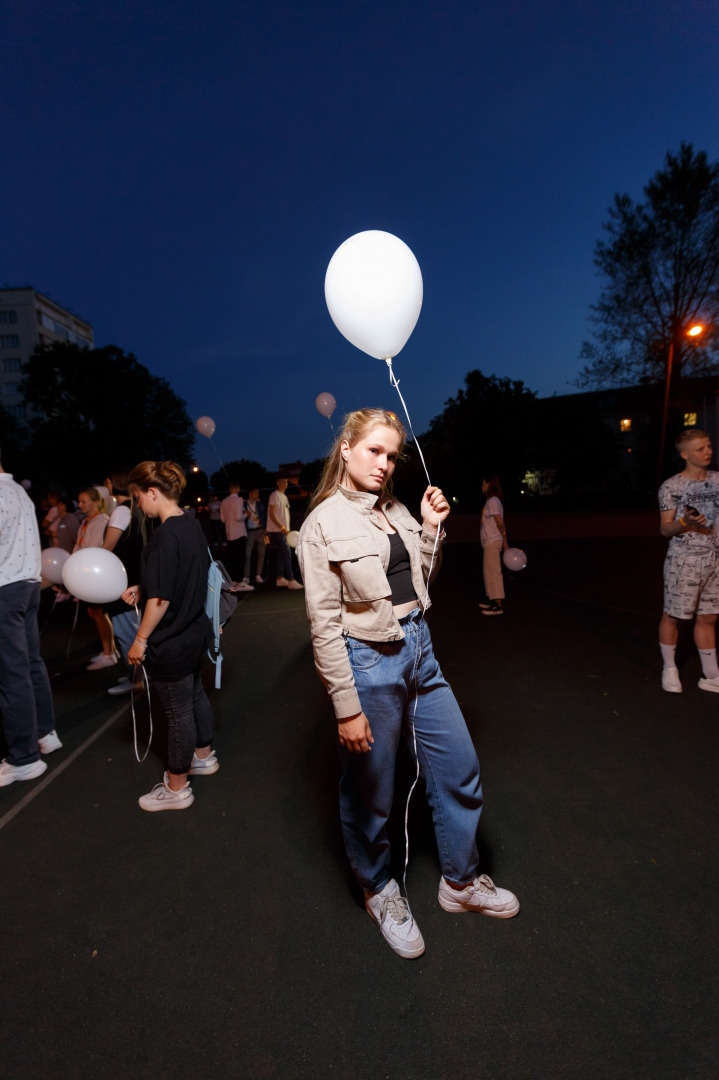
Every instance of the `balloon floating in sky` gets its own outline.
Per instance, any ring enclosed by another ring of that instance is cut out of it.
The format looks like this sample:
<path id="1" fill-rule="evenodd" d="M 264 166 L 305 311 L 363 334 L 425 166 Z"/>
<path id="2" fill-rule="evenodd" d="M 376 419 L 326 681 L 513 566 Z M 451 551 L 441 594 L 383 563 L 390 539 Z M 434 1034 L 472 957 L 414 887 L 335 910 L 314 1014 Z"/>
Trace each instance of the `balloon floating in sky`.
<path id="1" fill-rule="evenodd" d="M 329 419 L 336 409 L 336 401 L 333 395 L 324 391 L 316 397 L 315 406 L 321 415 Z"/>
<path id="2" fill-rule="evenodd" d="M 378 359 L 388 359 L 396 356 L 407 342 L 419 318 L 423 296 L 423 285 L 420 267 L 410 248 L 396 236 L 379 230 L 371 230 L 356 234 L 345 241 L 335 252 L 328 266 L 325 282 L 325 296 L 331 318 L 344 337 L 362 351 Z"/>
<path id="3" fill-rule="evenodd" d="M 208 416 L 201 416 L 196 421 L 196 428 L 199 433 L 207 438 L 211 438 L 215 431 L 216 427 L 214 420 Z"/>
<path id="4" fill-rule="evenodd" d="M 65 586 L 70 593 L 85 602 L 95 605 L 109 603 L 120 598 L 128 586 L 127 573 L 123 564 L 115 554 L 103 548 L 90 547 L 81 549 L 69 556 L 62 569 L 62 579 Z"/>
<path id="5" fill-rule="evenodd" d="M 63 567 L 69 556 L 69 552 L 62 548 L 54 547 L 43 549 L 41 557 L 41 572 L 42 576 L 45 580 L 54 584 L 62 584 L 62 577 Z"/>
<path id="6" fill-rule="evenodd" d="M 518 548 L 510 548 L 503 552 L 503 562 L 508 569 L 518 571 L 526 567 L 527 563 L 527 557 L 524 551 Z"/>

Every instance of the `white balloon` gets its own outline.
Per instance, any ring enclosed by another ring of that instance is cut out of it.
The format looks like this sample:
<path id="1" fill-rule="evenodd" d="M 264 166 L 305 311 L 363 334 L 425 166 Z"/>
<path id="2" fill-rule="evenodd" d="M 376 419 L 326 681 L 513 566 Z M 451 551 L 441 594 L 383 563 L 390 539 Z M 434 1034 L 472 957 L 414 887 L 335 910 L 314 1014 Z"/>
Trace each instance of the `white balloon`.
<path id="1" fill-rule="evenodd" d="M 320 413 L 322 415 L 329 419 L 336 409 L 336 401 L 333 395 L 327 392 L 323 392 L 318 395 L 315 401 L 316 408 Z"/>
<path id="2" fill-rule="evenodd" d="M 359 349 L 378 359 L 386 359 L 396 356 L 407 342 L 419 318 L 423 295 L 423 285 L 420 267 L 410 248 L 396 236 L 382 231 L 371 230 L 353 235 L 337 249 L 329 263 L 325 281 L 325 297 L 332 320 L 343 335 Z"/>
<path id="3" fill-rule="evenodd" d="M 208 416 L 200 416 L 196 422 L 196 428 L 199 433 L 207 438 L 211 438 L 215 431 L 216 427 L 214 420 Z"/>
<path id="4" fill-rule="evenodd" d="M 62 579 L 68 591 L 81 600 L 91 604 L 100 605 L 119 599 L 128 586 L 127 573 L 121 560 L 113 553 L 105 549 L 96 547 L 88 547 L 71 554 L 63 566 Z"/>
<path id="5" fill-rule="evenodd" d="M 32 486 L 32 482 L 28 479 L 23 479 L 21 482 L 21 486 L 27 491 L 29 491 Z"/>
<path id="6" fill-rule="evenodd" d="M 299 536 L 299 531 L 294 530 L 287 533 L 285 538 L 289 546 L 294 549 L 296 547 Z"/>
<path id="7" fill-rule="evenodd" d="M 527 557 L 524 551 L 518 548 L 509 548 L 503 554 L 503 562 L 508 569 L 518 571 L 526 567 L 527 563 Z"/>
<path id="8" fill-rule="evenodd" d="M 61 584 L 63 580 L 63 567 L 69 558 L 69 554 L 65 549 L 61 548 L 52 547 L 43 550 L 41 557 L 41 573 L 43 578 L 47 581 L 53 584 Z"/>

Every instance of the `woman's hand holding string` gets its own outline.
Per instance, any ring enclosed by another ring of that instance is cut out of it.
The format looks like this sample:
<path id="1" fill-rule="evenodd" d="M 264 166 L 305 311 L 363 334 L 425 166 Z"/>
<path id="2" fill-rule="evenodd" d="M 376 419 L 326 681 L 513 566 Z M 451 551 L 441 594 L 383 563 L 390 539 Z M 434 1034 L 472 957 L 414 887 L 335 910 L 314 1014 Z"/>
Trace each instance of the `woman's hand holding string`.
<path id="1" fill-rule="evenodd" d="M 429 485 L 424 493 L 421 504 L 421 514 L 424 525 L 436 531 L 440 530 L 442 523 L 450 513 L 450 506 L 442 491 L 437 487 Z"/>

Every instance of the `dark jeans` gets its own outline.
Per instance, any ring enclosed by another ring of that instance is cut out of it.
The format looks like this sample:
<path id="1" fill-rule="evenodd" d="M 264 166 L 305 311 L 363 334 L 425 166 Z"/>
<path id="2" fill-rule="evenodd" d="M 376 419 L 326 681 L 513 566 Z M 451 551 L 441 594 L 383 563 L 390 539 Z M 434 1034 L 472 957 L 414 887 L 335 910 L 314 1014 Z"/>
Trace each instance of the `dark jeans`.
<path id="1" fill-rule="evenodd" d="M 38 739 L 55 729 L 54 711 L 48 673 L 41 657 L 38 623 L 38 612 L 40 601 L 40 582 L 22 581 L 0 587 L 0 711 L 5 739 L 8 746 L 7 762 L 15 766 L 22 766 L 40 760 Z"/>
<path id="2" fill-rule="evenodd" d="M 276 554 L 275 576 L 284 578 L 288 580 L 293 580 L 292 558 L 291 552 L 286 540 L 285 534 L 277 532 L 269 532 L 271 548 Z"/>
<path id="3" fill-rule="evenodd" d="M 213 718 L 210 704 L 202 684 L 199 666 L 194 673 L 174 681 L 153 680 L 153 686 L 168 723 L 168 771 L 175 774 L 183 774 L 189 771 L 195 749 L 210 746 L 212 741 Z"/>

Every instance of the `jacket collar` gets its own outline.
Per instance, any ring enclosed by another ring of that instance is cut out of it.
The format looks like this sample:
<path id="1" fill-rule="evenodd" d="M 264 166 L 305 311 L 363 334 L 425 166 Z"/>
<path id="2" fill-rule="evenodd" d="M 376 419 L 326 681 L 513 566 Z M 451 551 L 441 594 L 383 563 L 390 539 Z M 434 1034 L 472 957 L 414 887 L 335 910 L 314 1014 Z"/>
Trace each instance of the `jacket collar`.
<path id="1" fill-rule="evenodd" d="M 339 495 L 345 498 L 356 510 L 369 512 L 377 503 L 379 499 L 379 494 L 356 491 L 339 486 L 337 490 Z"/>

